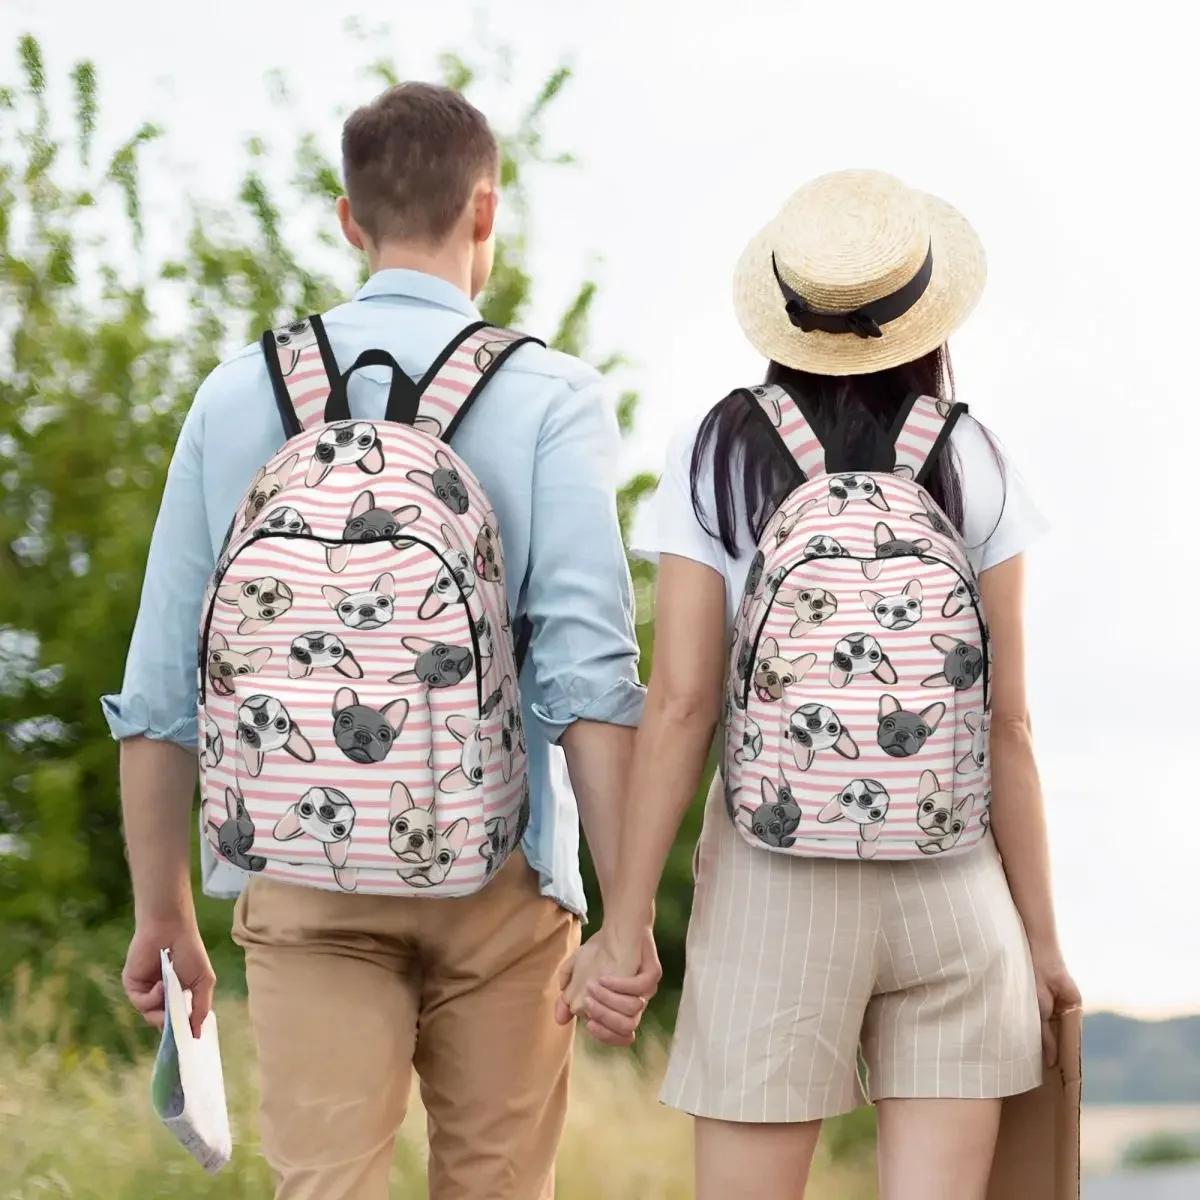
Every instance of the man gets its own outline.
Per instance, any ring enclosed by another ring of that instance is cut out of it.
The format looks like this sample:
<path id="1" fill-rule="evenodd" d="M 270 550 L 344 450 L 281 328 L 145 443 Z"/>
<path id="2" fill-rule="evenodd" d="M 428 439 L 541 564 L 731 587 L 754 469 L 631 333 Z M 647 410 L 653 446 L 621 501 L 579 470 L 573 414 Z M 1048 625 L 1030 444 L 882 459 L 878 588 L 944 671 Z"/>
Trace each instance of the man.
<path id="1" fill-rule="evenodd" d="M 243 946 L 262 1081 L 261 1132 L 282 1200 L 382 1200 L 415 1065 L 429 1117 L 431 1200 L 490 1197 L 532 1200 L 553 1195 L 553 1160 L 564 1122 L 572 1027 L 555 1018 L 559 974 L 577 946 L 584 907 L 573 801 L 553 784 L 560 743 L 603 891 L 611 876 L 626 772 L 641 705 L 628 573 L 614 505 L 619 438 L 611 397 L 595 370 L 565 355 L 528 343 L 507 359 L 454 437 L 454 449 L 478 477 L 498 516 L 512 613 L 529 617 L 534 634 L 521 684 L 529 739 L 531 814 L 522 847 L 479 893 L 451 900 L 343 894 L 253 877 L 235 906 L 235 939 Z M 158 950 L 169 946 L 183 985 L 192 989 L 194 1029 L 210 1008 L 215 979 L 197 929 L 189 881 L 191 806 L 196 780 L 196 642 L 204 590 L 230 522 L 256 471 L 285 440 L 261 348 L 255 344 L 217 368 L 201 387 L 180 433 L 155 530 L 123 690 L 104 703 L 121 746 L 121 785 L 137 922 L 123 978 L 131 1001 L 155 1025 L 163 1020 Z M 342 370 L 373 347 L 388 351 L 417 380 L 478 313 L 473 304 L 492 270 L 499 153 L 484 117 L 456 92 L 419 83 L 395 87 L 349 117 L 342 134 L 346 195 L 337 202 L 343 234 L 367 256 L 371 277 L 353 300 L 325 315 L 325 329 Z M 348 395 L 354 417 L 378 421 L 385 411 L 390 376 L 372 367 L 353 375 Z M 627 1044 L 635 1022 L 599 1007 L 588 1026 L 601 1040 Z M 641 994 L 652 993 L 659 970 L 648 935 Z"/>

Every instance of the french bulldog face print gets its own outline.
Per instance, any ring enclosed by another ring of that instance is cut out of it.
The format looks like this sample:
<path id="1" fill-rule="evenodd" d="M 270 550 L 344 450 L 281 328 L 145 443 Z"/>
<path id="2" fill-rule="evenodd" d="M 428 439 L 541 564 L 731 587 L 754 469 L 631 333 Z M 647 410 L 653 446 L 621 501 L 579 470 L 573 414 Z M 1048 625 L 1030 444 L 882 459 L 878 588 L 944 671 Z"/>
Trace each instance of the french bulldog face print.
<path id="1" fill-rule="evenodd" d="M 279 506 L 270 511 L 261 528 L 267 533 L 279 536 L 311 536 L 311 528 L 301 513 L 293 507 Z"/>
<path id="2" fill-rule="evenodd" d="M 897 680 L 895 669 L 876 638 L 869 634 L 859 632 L 850 634 L 836 643 L 829 673 L 830 684 L 836 688 L 845 688 L 856 676 L 869 675 L 882 682 L 893 686 Z"/>
<path id="3" fill-rule="evenodd" d="M 758 698 L 764 702 L 773 702 L 781 700 L 786 689 L 800 682 L 817 661 L 816 654 L 807 654 L 790 661 L 780 658 L 778 642 L 772 638 L 766 638 L 761 642 L 759 661 L 754 673 L 753 685 Z"/>
<path id="4" fill-rule="evenodd" d="M 782 415 L 777 391 L 763 386 L 755 386 L 750 389 L 751 393 L 765 403 L 767 414 L 773 426 L 780 428 L 782 421 Z"/>
<path id="5" fill-rule="evenodd" d="M 408 505 L 392 510 L 379 507 L 371 490 L 364 490 L 354 501 L 344 526 L 343 541 L 327 546 L 326 555 L 329 568 L 337 574 L 345 568 L 354 544 L 387 541 L 397 550 L 407 549 L 413 545 L 412 541 L 399 536 L 402 530 L 420 518 L 421 511 L 418 505 Z"/>
<path id="6" fill-rule="evenodd" d="M 280 700 L 265 694 L 257 694 L 249 697 L 237 710 L 238 736 L 243 760 L 251 776 L 257 777 L 261 772 L 265 755 L 282 750 L 302 762 L 311 763 L 315 758 L 315 752 Z"/>
<path id="7" fill-rule="evenodd" d="M 841 720 L 833 710 L 827 706 L 815 703 L 801 705 L 792 715 L 785 736 L 791 747 L 792 754 L 798 770 L 808 771 L 817 753 L 832 749 L 845 759 L 857 759 L 860 753 L 859 748 Z"/>
<path id="8" fill-rule="evenodd" d="M 306 678 L 315 671 L 331 669 L 348 678 L 358 679 L 363 677 L 363 669 L 351 651 L 341 639 L 332 633 L 316 630 L 301 635 L 294 639 L 289 650 L 288 673 L 290 678 Z"/>
<path id="9" fill-rule="evenodd" d="M 829 479 L 828 511 L 832 515 L 838 515 L 851 503 L 858 501 L 868 503 L 879 510 L 890 511 L 890 507 L 876 481 L 866 474 L 843 474 L 834 476 Z"/>
<path id="10" fill-rule="evenodd" d="M 256 830 L 248 814 L 243 797 L 233 789 L 225 788 L 226 820 L 219 825 L 210 820 L 209 825 L 215 834 L 219 853 L 234 866 L 249 872 L 259 872 L 265 869 L 266 857 L 249 853 L 255 842 Z"/>
<path id="11" fill-rule="evenodd" d="M 922 771 L 918 788 L 917 824 L 926 836 L 916 844 L 923 853 L 932 854 L 948 851 L 960 840 L 974 803 L 975 795 L 967 795 L 955 805 L 951 793 L 942 789 L 936 775 L 930 771 Z"/>
<path id="12" fill-rule="evenodd" d="M 303 351 L 317 345 L 317 339 L 315 331 L 310 320 L 305 319 L 296 321 L 274 333 L 274 339 L 280 363 L 281 372 L 285 379 L 294 372 Z"/>
<path id="13" fill-rule="evenodd" d="M 740 765 L 757 759 L 763 750 L 763 738 L 761 727 L 751 718 L 747 716 L 743 730 L 741 746 L 734 753 L 734 761 Z"/>
<path id="14" fill-rule="evenodd" d="M 802 556 L 805 560 L 824 557 L 840 557 L 848 555 L 846 549 L 834 538 L 828 535 L 818 534 L 809 539 L 802 550 Z"/>
<path id="15" fill-rule="evenodd" d="M 443 883 L 464 847 L 469 827 L 468 818 L 459 818 L 444 830 L 438 830 L 433 810 L 417 807 L 406 786 L 398 781 L 392 785 L 389 812 L 389 846 L 399 861 L 398 873 L 405 882 L 416 888 L 429 888 Z"/>
<path id="16" fill-rule="evenodd" d="M 984 768 L 987 758 L 990 723 L 990 714 L 985 712 L 971 711 L 964 716 L 964 724 L 971 737 L 971 750 L 961 758 L 956 766 L 956 773 L 967 774 Z"/>
<path id="17" fill-rule="evenodd" d="M 385 465 L 381 441 L 376 427 L 368 422 L 352 420 L 332 423 L 320 433 L 306 475 L 305 484 L 310 487 L 318 486 L 335 467 L 354 466 L 365 474 L 378 475 Z"/>
<path id="18" fill-rule="evenodd" d="M 936 730 L 946 712 L 946 706 L 940 702 L 928 706 L 919 713 L 904 710 L 895 697 L 885 694 L 880 701 L 878 720 L 877 741 L 881 749 L 891 757 L 904 758 L 917 754 Z"/>
<path id="19" fill-rule="evenodd" d="M 761 582 L 765 563 L 765 554 L 759 549 L 754 555 L 749 566 L 743 593 L 742 611 L 746 612 L 756 596 Z"/>
<path id="20" fill-rule="evenodd" d="M 890 527 L 885 522 L 878 522 L 874 529 L 875 559 L 862 562 L 863 574 L 869 579 L 877 579 L 882 568 L 882 562 L 893 558 L 909 556 L 920 557 L 933 546 L 929 539 L 921 538 L 910 541 L 896 538 Z"/>
<path id="21" fill-rule="evenodd" d="M 522 716 L 510 679 L 506 677 L 501 686 L 504 694 L 504 708 L 501 720 L 501 749 L 502 777 L 506 783 L 511 780 L 515 759 L 519 753 L 525 753 L 526 747 Z"/>
<path id="22" fill-rule="evenodd" d="M 489 616 L 484 612 L 473 624 L 479 659 L 479 669 L 482 676 L 486 677 L 489 672 L 494 656 L 494 639 Z"/>
<path id="23" fill-rule="evenodd" d="M 489 513 L 482 525 L 476 539 L 474 553 L 474 570 L 477 577 L 484 582 L 499 582 L 501 578 L 501 552 L 497 521 L 493 513 Z"/>
<path id="24" fill-rule="evenodd" d="M 334 869 L 335 879 L 343 890 L 354 891 L 354 871 L 345 869 L 349 854 L 350 840 L 356 817 L 355 809 L 346 794 L 337 789 L 329 787 L 312 787 L 299 800 L 289 807 L 273 828 L 275 840 L 286 841 L 302 836 L 308 836 L 321 844 L 328 862 Z"/>
<path id="25" fill-rule="evenodd" d="M 414 469 L 407 472 L 407 478 L 412 482 L 428 490 L 451 512 L 460 516 L 467 512 L 469 505 L 469 498 L 465 483 L 450 459 L 443 451 L 439 450 L 435 453 L 435 470 L 431 473 Z"/>
<path id="26" fill-rule="evenodd" d="M 818 822 L 827 824 L 843 820 L 857 824 L 859 832 L 858 854 L 860 858 L 867 859 L 874 856 L 880 834 L 888 812 L 890 797 L 883 785 L 876 780 L 866 779 L 856 779 L 849 783 L 826 803 L 818 815 Z"/>
<path id="27" fill-rule="evenodd" d="M 454 687 L 469 675 L 475 664 L 472 649 L 412 636 L 404 636 L 401 643 L 416 656 L 414 667 L 391 676 L 389 682 L 399 683 L 416 679 L 432 689 Z"/>
<path id="28" fill-rule="evenodd" d="M 950 590 L 942 604 L 941 612 L 944 617 L 953 617 L 971 605 L 979 605 L 979 594 L 974 585 L 966 580 L 960 579 L 958 583 Z"/>
<path id="29" fill-rule="evenodd" d="M 764 778 L 761 783 L 761 804 L 752 810 L 742 805 L 742 810 L 748 817 L 752 831 L 757 838 L 768 846 L 776 848 L 788 848 L 795 844 L 795 832 L 801 821 L 801 810 L 786 782 L 781 782 L 778 789 L 768 780 Z"/>
<path id="30" fill-rule="evenodd" d="M 773 536 L 777 548 L 783 544 L 791 535 L 799 521 L 820 503 L 820 498 L 812 498 L 802 503 L 790 512 L 782 508 L 776 511 L 768 523 L 764 532 L 764 536 Z"/>
<path id="31" fill-rule="evenodd" d="M 982 810 L 980 814 L 980 824 L 985 834 L 990 831 L 990 808 L 991 792 L 986 792 L 983 797 Z"/>
<path id="32" fill-rule="evenodd" d="M 333 732 L 336 744 L 345 756 L 354 762 L 362 764 L 380 762 L 389 754 L 396 739 L 401 733 L 409 711 L 409 702 L 405 699 L 396 699 L 385 704 L 379 710 L 361 703 L 356 692 L 351 687 L 338 688 L 333 700 Z"/>
<path id="33" fill-rule="evenodd" d="M 203 765 L 209 769 L 214 768 L 220 764 L 224 757 L 224 743 L 223 738 L 218 727 L 211 717 L 206 716 L 204 724 L 204 748 L 202 754 Z"/>
<path id="34" fill-rule="evenodd" d="M 470 562 L 466 554 L 457 544 L 457 540 L 451 530 L 443 525 L 440 530 L 445 547 L 441 565 L 418 610 L 419 619 L 429 620 L 443 612 L 448 605 L 459 600 L 465 601 L 475 590 L 475 579 Z"/>
<path id="35" fill-rule="evenodd" d="M 936 533 L 947 538 L 956 539 L 958 535 L 926 493 L 921 491 L 918 496 L 923 512 L 911 514 L 910 519 L 931 529 Z"/>
<path id="36" fill-rule="evenodd" d="M 443 776 L 439 783 L 440 791 L 451 794 L 469 791 L 482 786 L 487 765 L 493 750 L 493 741 L 483 735 L 481 723 L 458 715 L 452 715 L 446 719 L 446 728 L 462 748 L 460 764 Z"/>
<path id="37" fill-rule="evenodd" d="M 244 530 L 265 510 L 267 505 L 277 496 L 287 482 L 299 459 L 296 453 L 286 458 L 274 471 L 268 472 L 264 467 L 260 467 L 251 483 L 244 508 L 242 529 Z"/>
<path id="38" fill-rule="evenodd" d="M 919 580 L 911 580 L 899 594 L 886 596 L 874 591 L 866 590 L 860 592 L 860 597 L 867 609 L 882 628 L 891 631 L 899 632 L 910 628 L 920 621 L 923 614 L 923 588 Z"/>
<path id="39" fill-rule="evenodd" d="M 346 628 L 363 631 L 375 630 L 391 622 L 394 616 L 395 579 L 391 573 L 385 573 L 377 578 L 367 591 L 352 594 L 331 585 L 322 586 L 322 595 Z"/>
<path id="40" fill-rule="evenodd" d="M 474 362 L 478 371 L 485 373 L 500 356 L 513 344 L 508 340 L 492 340 L 486 342 L 475 351 Z"/>
<path id="41" fill-rule="evenodd" d="M 243 635 L 260 631 L 291 609 L 294 597 L 291 588 L 284 582 L 272 577 L 262 577 L 241 582 L 224 582 L 218 587 L 217 596 L 221 602 L 237 608 L 242 615 L 237 632 Z"/>
<path id="42" fill-rule="evenodd" d="M 247 652 L 241 652 L 230 649 L 227 639 L 221 633 L 214 633 L 210 636 L 207 669 L 211 688 L 219 695 L 228 696 L 234 694 L 234 682 L 236 678 L 256 673 L 270 660 L 272 652 L 269 648 L 257 648 Z"/>
<path id="43" fill-rule="evenodd" d="M 774 599 L 788 574 L 787 566 L 778 568 L 766 575 L 763 581 L 763 594 L 769 601 Z"/>
<path id="44" fill-rule="evenodd" d="M 485 860 L 485 878 L 490 878 L 509 855 L 519 839 L 510 837 L 508 820 L 501 816 L 488 818 L 484 824 L 484 841 L 480 849 L 480 854 Z"/>
<path id="45" fill-rule="evenodd" d="M 940 634 L 930 638 L 932 646 L 944 655 L 943 670 L 922 680 L 923 687 L 951 686 L 955 691 L 964 691 L 972 687 L 981 676 L 983 669 L 983 655 L 981 649 L 956 638 Z"/>
<path id="46" fill-rule="evenodd" d="M 736 821 L 739 809 L 737 802 L 738 793 L 741 791 L 741 787 L 731 787 L 728 781 L 724 781 L 724 801 L 727 814 L 731 820 Z"/>
<path id="47" fill-rule="evenodd" d="M 789 635 L 795 637 L 801 636 L 824 623 L 838 611 L 838 602 L 836 596 L 827 590 L 815 588 L 801 590 L 792 604 L 796 618 Z"/>

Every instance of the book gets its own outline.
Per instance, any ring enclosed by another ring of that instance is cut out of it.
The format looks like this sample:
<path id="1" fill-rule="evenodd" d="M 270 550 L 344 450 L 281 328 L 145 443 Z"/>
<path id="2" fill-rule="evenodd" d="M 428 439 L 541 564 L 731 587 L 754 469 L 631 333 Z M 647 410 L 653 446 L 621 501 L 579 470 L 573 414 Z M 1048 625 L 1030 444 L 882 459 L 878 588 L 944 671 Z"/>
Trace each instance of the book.
<path id="1" fill-rule="evenodd" d="M 190 1025 L 190 993 L 185 993 L 174 970 L 168 949 L 161 951 L 165 1018 L 163 1032 L 152 1075 L 151 1104 L 158 1118 L 209 1175 L 216 1175 L 228 1162 L 232 1153 L 232 1142 L 222 1070 L 215 1012 L 207 1014 L 198 1037 L 193 1036 Z"/>

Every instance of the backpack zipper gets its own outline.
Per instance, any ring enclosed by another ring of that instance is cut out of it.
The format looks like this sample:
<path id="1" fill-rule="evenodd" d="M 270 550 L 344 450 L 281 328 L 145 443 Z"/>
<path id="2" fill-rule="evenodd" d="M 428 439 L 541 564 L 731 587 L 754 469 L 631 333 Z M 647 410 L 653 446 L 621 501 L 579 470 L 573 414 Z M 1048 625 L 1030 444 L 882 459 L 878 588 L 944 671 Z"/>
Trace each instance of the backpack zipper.
<path id="1" fill-rule="evenodd" d="M 364 539 L 326 538 L 311 534 L 264 531 L 257 531 L 243 542 L 220 570 L 216 572 L 212 584 L 212 597 L 205 615 L 199 654 L 199 667 L 201 678 L 201 705 L 206 704 L 209 679 L 205 657 L 211 625 L 217 602 L 220 584 L 242 552 L 253 543 L 271 538 L 315 542 L 324 547 L 332 545 L 370 545 L 386 542 L 390 544 L 394 539 L 384 535 Z M 467 597 L 441 552 L 431 543 L 419 538 L 406 535 L 403 540 L 423 547 L 432 553 L 455 580 L 459 593 L 458 601 L 465 609 L 470 633 L 476 678 L 477 708 L 482 716 L 483 698 L 483 681 L 479 639 Z M 221 554 L 230 541 L 228 533 Z"/>
<path id="2" fill-rule="evenodd" d="M 793 572 L 812 562 L 833 561 L 890 563 L 902 559 L 915 559 L 928 565 L 936 563 L 949 569 L 964 585 L 977 621 L 981 639 L 983 695 L 983 708 L 986 713 L 989 705 L 990 671 L 989 635 L 978 597 L 978 589 L 953 564 L 935 554 L 896 554 L 884 559 L 843 554 L 839 555 L 816 555 L 793 564 L 785 573 L 772 594 L 757 628 L 751 647 L 751 656 L 746 678 L 742 688 L 742 712 L 746 711 L 760 642 L 768 619 L 785 582 Z"/>

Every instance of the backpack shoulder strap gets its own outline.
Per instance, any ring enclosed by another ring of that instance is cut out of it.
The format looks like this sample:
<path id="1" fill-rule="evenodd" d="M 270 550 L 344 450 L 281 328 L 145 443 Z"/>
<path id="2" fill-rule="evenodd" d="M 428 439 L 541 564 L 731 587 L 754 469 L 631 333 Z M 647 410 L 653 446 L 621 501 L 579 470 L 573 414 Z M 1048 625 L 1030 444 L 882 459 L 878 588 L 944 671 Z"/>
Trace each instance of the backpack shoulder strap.
<path id="1" fill-rule="evenodd" d="M 450 440 L 489 380 L 520 346 L 531 343 L 545 346 L 541 340 L 528 335 L 479 322 L 469 326 L 437 358 L 418 385 L 420 400 L 414 425 L 446 442 Z"/>
<path id="2" fill-rule="evenodd" d="M 960 417 L 968 411 L 967 404 L 923 396 L 913 396 L 901 409 L 892 432 L 892 439 L 896 455 L 894 473 L 912 476 L 918 484 L 924 484 Z"/>
<path id="3" fill-rule="evenodd" d="M 740 390 L 746 395 L 785 455 L 795 462 L 808 481 L 826 473 L 825 449 L 816 430 L 816 423 L 804 402 L 788 389 L 780 385 L 764 385 Z"/>
<path id="4" fill-rule="evenodd" d="M 327 402 L 340 375 L 320 315 L 312 315 L 263 333 L 261 343 L 281 421 L 288 439 L 324 422 Z"/>

